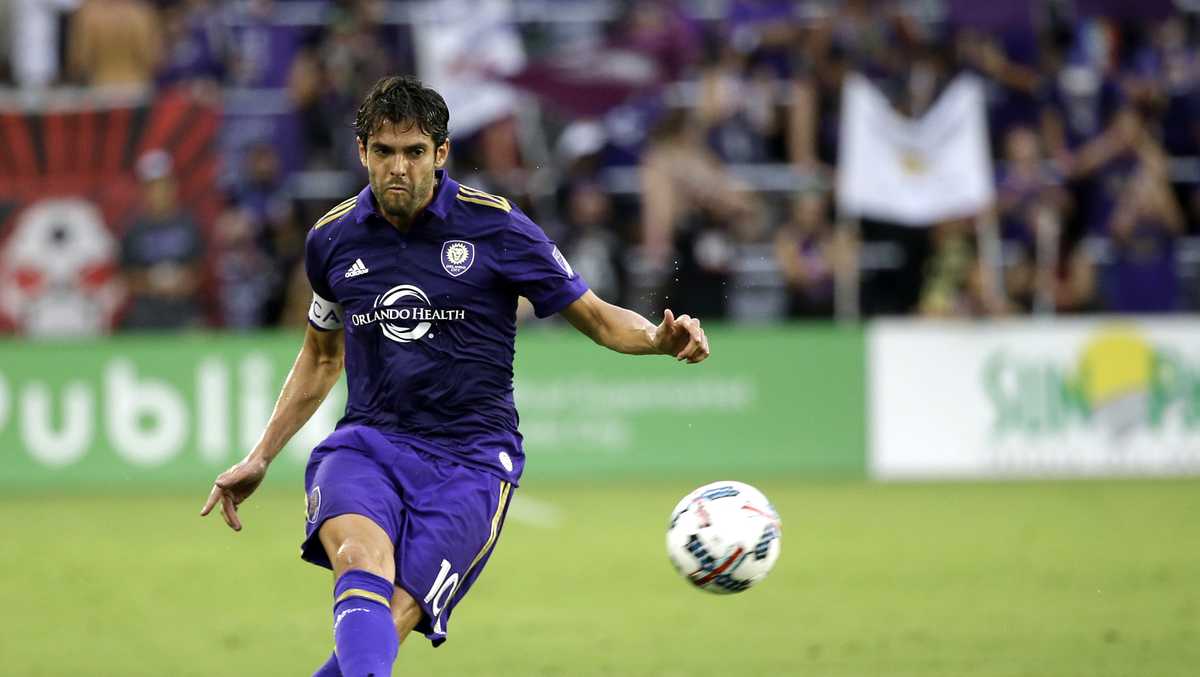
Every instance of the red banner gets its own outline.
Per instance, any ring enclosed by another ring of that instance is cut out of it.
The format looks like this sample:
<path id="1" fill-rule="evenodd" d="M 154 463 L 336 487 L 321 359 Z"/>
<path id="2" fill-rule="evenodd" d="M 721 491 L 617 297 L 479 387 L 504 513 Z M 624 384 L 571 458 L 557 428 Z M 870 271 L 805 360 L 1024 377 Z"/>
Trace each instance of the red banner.
<path id="1" fill-rule="evenodd" d="M 19 101 L 0 101 L 0 328 L 33 334 L 86 334 L 109 330 L 123 296 L 116 274 L 121 233 L 141 207 L 141 187 L 136 172 L 137 163 L 148 151 L 161 150 L 169 155 L 180 201 L 206 230 L 214 221 L 222 204 L 215 189 L 218 166 L 216 142 L 221 112 L 214 106 L 176 92 L 164 92 L 147 101 L 120 103 L 87 94 L 52 96 L 31 106 Z"/>

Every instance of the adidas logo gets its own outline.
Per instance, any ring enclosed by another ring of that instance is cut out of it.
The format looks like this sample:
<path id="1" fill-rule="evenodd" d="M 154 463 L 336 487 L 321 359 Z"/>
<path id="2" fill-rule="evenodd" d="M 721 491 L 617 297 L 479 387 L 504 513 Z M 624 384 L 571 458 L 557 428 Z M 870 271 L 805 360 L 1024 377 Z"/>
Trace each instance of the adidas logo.
<path id="1" fill-rule="evenodd" d="M 369 271 L 360 257 L 358 258 L 346 272 L 344 277 L 349 278 L 354 277 L 368 273 Z"/>

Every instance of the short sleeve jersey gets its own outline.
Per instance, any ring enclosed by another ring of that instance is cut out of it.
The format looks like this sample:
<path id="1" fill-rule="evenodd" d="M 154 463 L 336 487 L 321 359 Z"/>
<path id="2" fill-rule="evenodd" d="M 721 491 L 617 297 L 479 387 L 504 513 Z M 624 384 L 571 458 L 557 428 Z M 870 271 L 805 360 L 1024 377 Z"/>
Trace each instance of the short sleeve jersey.
<path id="1" fill-rule="evenodd" d="M 314 294 L 308 322 L 319 331 L 344 329 L 348 402 L 339 426 L 363 424 L 425 451 L 488 471 L 515 483 L 523 470 L 524 458 L 512 385 L 517 300 L 520 295 L 530 300 L 539 318 L 555 314 L 582 296 L 589 288 L 542 230 L 505 198 L 462 186 L 438 169 L 434 198 L 404 233 L 382 218 L 370 187 L 330 210 L 311 230 L 306 241 L 306 269 Z"/>

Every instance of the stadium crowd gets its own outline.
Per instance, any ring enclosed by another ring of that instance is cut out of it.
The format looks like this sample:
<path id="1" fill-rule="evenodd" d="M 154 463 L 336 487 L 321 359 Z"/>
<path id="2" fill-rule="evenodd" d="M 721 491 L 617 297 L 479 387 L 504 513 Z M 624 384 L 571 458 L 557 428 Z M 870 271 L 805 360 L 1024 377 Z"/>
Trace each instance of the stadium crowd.
<path id="1" fill-rule="evenodd" d="M 300 266 L 304 234 L 313 221 L 364 182 L 351 127 L 355 102 L 376 78 L 388 73 L 413 72 L 444 94 L 451 111 L 451 174 L 471 186 L 512 197 L 553 237 L 598 294 L 648 314 L 668 304 L 700 317 L 748 322 L 844 315 L 920 314 L 970 317 L 1036 312 L 1178 312 L 1200 308 L 1200 22 L 1197 14 L 1166 0 L 1140 2 L 1019 0 L 996 4 L 948 0 L 751 1 L 444 0 L 437 2 L 213 0 L 0 0 L 0 84 L 17 93 L 76 87 L 150 93 L 176 90 L 221 108 L 220 216 L 205 223 L 177 198 L 170 154 L 151 150 L 135 163 L 145 198 L 135 219 L 115 225 L 126 298 L 119 324 L 130 329 L 211 326 L 245 328 L 302 323 L 309 295 Z M 838 156 L 840 91 L 847 73 L 864 73 L 904 114 L 921 115 L 956 74 L 966 71 L 984 78 L 997 194 L 994 213 L 913 227 L 873 220 L 839 221 L 832 189 Z M 993 252 L 980 235 L 988 223 L 999 237 Z"/>

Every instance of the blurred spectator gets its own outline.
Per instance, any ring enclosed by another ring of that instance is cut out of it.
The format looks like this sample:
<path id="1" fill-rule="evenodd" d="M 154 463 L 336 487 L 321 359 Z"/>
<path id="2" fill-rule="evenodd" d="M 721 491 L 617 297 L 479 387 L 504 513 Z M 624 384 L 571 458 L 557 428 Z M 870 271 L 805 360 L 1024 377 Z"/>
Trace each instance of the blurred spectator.
<path id="1" fill-rule="evenodd" d="M 253 240 L 265 251 L 290 256 L 296 255 L 299 245 L 294 242 L 295 234 L 285 231 L 292 227 L 293 216 L 292 198 L 283 174 L 280 157 L 274 145 L 266 141 L 258 141 L 250 144 L 244 153 L 241 179 L 231 190 L 232 201 L 240 208 L 246 210 L 251 219 Z"/>
<path id="2" fill-rule="evenodd" d="M 497 191 L 510 194 L 524 192 L 523 175 L 517 131 L 517 93 L 504 79 L 519 72 L 526 62 L 525 49 L 513 21 L 513 8 L 511 0 L 440 0 L 419 3 L 413 30 L 419 76 L 429 85 L 441 93 L 451 111 L 450 132 L 456 147 L 451 159 L 461 178 L 473 170 L 482 170 L 485 186 L 495 186 Z"/>
<path id="3" fill-rule="evenodd" d="M 386 4 L 378 0 L 353 0 L 335 13 L 328 25 L 327 32 L 322 48 L 322 60 L 328 74 L 330 86 L 352 103 L 347 107 L 350 114 L 355 112 L 358 97 L 378 80 L 394 73 L 411 69 L 413 57 L 406 50 L 411 47 L 406 37 L 402 37 L 395 28 L 387 28 L 379 23 Z"/>
<path id="4" fill-rule="evenodd" d="M 778 229 L 775 241 L 775 260 L 784 277 L 788 291 L 788 316 L 793 318 L 831 317 L 834 309 L 835 268 L 846 255 L 846 236 L 836 236 L 828 217 L 828 208 L 823 193 L 813 191 L 798 196 L 793 203 L 791 218 Z"/>
<path id="5" fill-rule="evenodd" d="M 1042 119 L 1044 135 L 1052 156 L 1064 166 L 1070 166 L 1075 153 L 1088 153 L 1087 144 L 1096 140 L 1105 132 L 1126 104 L 1117 80 L 1113 76 L 1114 61 L 1111 26 L 1102 19 L 1081 22 L 1071 45 L 1066 48 L 1065 55 L 1058 47 L 1051 47 L 1046 57 L 1054 75 L 1047 80 Z M 1096 167 L 1097 163 L 1085 163 L 1072 169 L 1078 174 L 1086 174 Z"/>
<path id="6" fill-rule="evenodd" d="M 599 173 L 604 164 L 604 153 L 610 142 L 609 135 L 603 124 L 594 120 L 579 120 L 568 125 L 562 130 L 555 144 L 555 157 L 557 161 L 560 186 L 568 188 L 581 183 L 600 183 Z"/>
<path id="7" fill-rule="evenodd" d="M 914 109 L 907 93 L 913 81 L 929 78 L 913 78 L 912 58 L 918 30 L 913 19 L 902 11 L 902 4 L 892 0 L 851 0 L 833 4 L 829 12 L 813 21 L 810 28 L 803 31 L 804 39 L 800 49 L 802 66 L 792 96 L 795 107 L 790 121 L 789 150 L 792 160 L 803 166 L 815 159 L 828 166 L 836 164 L 842 81 L 848 73 L 857 72 L 870 78 L 889 98 L 897 109 L 911 113 Z M 923 88 L 932 89 L 926 81 Z"/>
<path id="8" fill-rule="evenodd" d="M 1162 148 L 1140 114 L 1131 108 L 1124 108 L 1116 116 L 1110 128 L 1090 142 L 1076 154 L 1071 169 L 1075 177 L 1086 177 L 1086 181 L 1077 183 L 1073 188 L 1082 205 L 1083 228 L 1084 234 L 1106 234 L 1112 219 L 1113 211 L 1134 174 L 1146 163 L 1161 166 L 1161 171 L 1166 173 L 1166 160 Z"/>
<path id="9" fill-rule="evenodd" d="M 1030 247 L 1034 245 L 1034 210 L 1045 207 L 1059 215 L 1069 207 L 1069 197 L 1062 188 L 1062 177 L 1047 160 L 1041 147 L 1041 142 L 1035 131 L 1029 127 L 1019 126 L 1009 130 L 1005 137 L 1004 161 L 999 170 L 998 185 L 998 206 L 1002 220 L 1002 231 L 1004 239 L 1017 241 Z"/>
<path id="10" fill-rule="evenodd" d="M 1155 137 L 1160 139 L 1164 150 L 1172 156 L 1200 156 L 1200 49 L 1197 45 L 1197 27 L 1196 14 L 1190 16 L 1174 15 L 1146 27 L 1148 39 L 1134 51 L 1126 72 L 1125 83 L 1131 97 L 1155 122 Z M 1188 219 L 1193 225 L 1200 221 L 1200 182 L 1193 180 L 1189 186 L 1179 186 L 1179 195 L 1187 201 Z"/>
<path id="11" fill-rule="evenodd" d="M 776 99 L 780 96 L 781 84 L 762 71 L 744 78 L 733 62 L 706 68 L 702 76 L 702 95 L 698 113 L 706 132 L 708 144 L 722 161 L 733 163 L 762 163 L 784 159 L 778 151 L 782 137 L 783 127 L 776 113 Z"/>
<path id="12" fill-rule="evenodd" d="M 1003 139 L 1013 126 L 1038 126 L 1040 116 L 1038 98 L 1043 86 L 1041 73 L 1037 69 L 1037 42 L 1031 25 L 1020 24 L 1004 32 L 998 39 L 976 30 L 966 29 L 959 31 L 957 38 L 958 55 L 962 62 L 985 78 L 988 89 L 988 107 L 989 127 L 993 141 Z"/>
<path id="13" fill-rule="evenodd" d="M 205 247 L 198 225 L 191 215 L 178 203 L 170 156 L 163 150 L 152 150 L 139 157 L 136 170 L 143 189 L 143 209 L 125 230 L 121 242 L 121 259 L 122 271 L 130 296 L 130 303 L 122 324 L 129 329 L 180 329 L 203 324 L 204 315 L 201 299 L 202 269 Z"/>
<path id="14" fill-rule="evenodd" d="M 683 108 L 666 112 L 649 136 L 640 167 L 642 214 L 642 229 L 638 252 L 641 264 L 662 276 L 668 301 L 703 316 L 723 317 L 726 311 L 726 289 L 735 255 L 734 233 L 751 220 L 763 218 L 761 206 L 746 184 L 733 177 L 703 142 L 701 129 L 691 113 Z"/>
<path id="15" fill-rule="evenodd" d="M 287 3 L 280 5 L 272 0 L 249 0 L 227 9 L 227 19 L 230 23 L 230 38 L 228 70 L 230 74 L 230 83 L 236 86 L 250 88 L 282 88 L 287 84 L 292 63 L 301 47 L 303 35 L 299 27 L 282 20 Z"/>
<path id="16" fill-rule="evenodd" d="M 287 277 L 285 299 L 277 325 L 292 328 L 302 328 L 308 326 L 308 313 L 312 298 L 312 290 L 302 262 L 292 267 Z"/>
<path id="17" fill-rule="evenodd" d="M 565 250 L 573 268 L 588 282 L 590 287 L 602 298 L 613 300 L 620 298 L 622 274 L 618 262 L 619 240 L 612 222 L 614 215 L 610 197 L 597 183 L 586 181 L 568 187 L 566 198 Z"/>
<path id="18" fill-rule="evenodd" d="M 703 144 L 700 128 L 688 111 L 678 109 L 667 112 L 650 135 L 641 163 L 641 195 L 643 204 L 641 245 L 650 259 L 664 263 L 681 234 L 692 234 L 711 225 L 722 227 L 753 216 L 756 205 L 748 186 L 732 177 L 718 160 Z"/>
<path id="19" fill-rule="evenodd" d="M 162 38 L 163 30 L 157 11 L 152 5 L 142 0 L 86 0 L 71 19 L 69 51 L 70 72 L 75 79 L 91 87 L 143 90 L 151 86 L 163 54 Z"/>
<path id="20" fill-rule="evenodd" d="M 295 107 L 308 146 L 306 165 L 311 168 L 331 168 L 359 170 L 357 150 L 353 135 L 346 132 L 353 119 L 360 96 L 378 79 L 411 66 L 411 56 L 396 53 L 408 43 L 394 30 L 386 30 L 378 22 L 382 7 L 380 2 L 361 0 L 335 11 L 322 38 L 301 50 L 292 63 L 288 81 L 289 95 Z"/>
<path id="21" fill-rule="evenodd" d="M 1136 172 L 1118 202 L 1109 226 L 1114 257 L 1105 286 L 1106 308 L 1111 311 L 1137 313 L 1177 311 L 1180 298 L 1180 283 L 1176 260 L 1176 241 L 1183 234 L 1185 226 L 1179 206 L 1165 179 L 1163 165 L 1145 161 Z"/>
<path id="22" fill-rule="evenodd" d="M 245 152 L 243 164 L 242 180 L 237 183 L 232 190 L 234 199 L 238 206 L 249 211 L 254 223 L 265 224 L 280 207 L 278 203 L 288 199 L 283 180 L 279 157 L 272 144 L 266 141 L 258 141 L 250 145 Z M 253 233 L 257 239 L 262 234 L 260 229 Z"/>
<path id="23" fill-rule="evenodd" d="M 826 54 L 845 59 L 849 68 L 864 73 L 892 95 L 896 95 L 906 79 L 910 63 L 910 47 L 919 31 L 913 19 L 904 12 L 901 4 L 892 0 L 848 0 L 836 4 L 832 13 L 819 22 L 818 30 L 813 36 Z"/>
<path id="24" fill-rule="evenodd" d="M 1097 272 L 1093 254 L 1086 245 L 1086 240 L 1070 248 L 1068 254 L 1056 270 L 1056 285 L 1054 303 L 1054 310 L 1059 313 L 1076 313 L 1091 312 L 1099 310 L 1097 296 L 1098 289 Z"/>
<path id="25" fill-rule="evenodd" d="M 998 176 L 997 207 L 1003 252 L 1006 295 L 1017 307 L 1027 311 L 1033 309 L 1038 292 L 1043 295 L 1042 302 L 1048 303 L 1053 293 L 1054 270 L 1057 265 L 1058 243 L 1062 235 L 1064 220 L 1071 206 L 1069 193 L 1063 188 L 1061 176 L 1051 168 L 1040 146 L 1040 139 L 1030 127 L 1018 126 L 1010 129 L 1004 139 L 1004 160 Z"/>
<path id="26" fill-rule="evenodd" d="M 304 151 L 305 167 L 309 169 L 331 169 L 338 166 L 339 155 L 336 151 L 338 126 L 336 122 L 345 111 L 346 105 L 328 86 L 328 78 L 321 64 L 319 46 L 301 49 L 292 63 L 288 81 L 288 94 L 300 127 L 300 133 L 305 145 Z"/>
<path id="27" fill-rule="evenodd" d="M 163 16 L 165 54 L 156 77 L 159 88 L 178 83 L 189 84 L 203 96 L 214 99 L 219 93 L 214 90 L 226 76 L 225 61 L 227 57 L 228 39 L 225 28 L 211 0 L 185 0 L 180 3 L 166 6 Z"/>
<path id="28" fill-rule="evenodd" d="M 732 0 L 726 7 L 726 15 L 722 27 L 727 33 L 728 44 L 733 50 L 750 58 L 764 63 L 779 77 L 788 77 L 793 71 L 793 51 L 797 45 L 800 32 L 800 22 L 797 13 L 798 7 L 796 3 L 785 0 Z"/>
<path id="29" fill-rule="evenodd" d="M 247 260 L 252 257 L 242 249 L 253 247 L 256 251 L 255 255 L 265 260 L 264 267 L 274 271 L 288 271 L 302 256 L 306 227 L 300 224 L 297 209 L 283 176 L 280 158 L 273 144 L 266 142 L 255 142 L 246 150 L 241 180 L 232 190 L 232 202 L 238 208 L 228 213 L 231 218 L 227 235 L 231 238 L 228 244 L 238 252 L 238 260 Z M 275 323 L 284 303 L 286 276 L 280 272 L 269 277 L 265 293 L 266 299 L 258 303 L 262 322 Z M 263 283 L 257 277 L 255 284 Z"/>
<path id="30" fill-rule="evenodd" d="M 926 273 L 918 308 L 921 315 L 933 317 L 977 317 L 1008 313 L 1011 309 L 1005 300 L 988 292 L 987 270 L 978 254 L 979 248 L 972 219 L 954 219 L 937 224 L 933 231 L 933 251 L 926 264 Z"/>
<path id="31" fill-rule="evenodd" d="M 1124 84 L 1130 98 L 1141 110 L 1161 120 L 1161 139 L 1166 150 L 1174 155 L 1193 155 L 1200 152 L 1200 52 L 1193 39 L 1189 38 L 1187 25 L 1183 16 L 1172 16 L 1147 30 L 1150 38 L 1133 53 L 1125 73 Z"/>
<path id="32" fill-rule="evenodd" d="M 663 299 L 666 305 L 687 309 L 697 316 L 723 320 L 729 312 L 729 286 L 736 267 L 738 250 L 732 234 L 720 224 L 709 221 L 700 225 L 686 237 L 680 239 L 673 268 L 663 288 Z"/>
<path id="33" fill-rule="evenodd" d="M 252 213 L 244 209 L 229 209 L 218 219 L 215 230 L 213 264 L 215 281 L 218 291 L 218 313 L 220 326 L 235 329 L 252 329 L 265 325 L 267 305 L 275 288 L 279 283 L 276 277 L 283 268 L 277 268 L 256 243 Z"/>
<path id="34" fill-rule="evenodd" d="M 657 79 L 661 82 L 671 82 L 685 78 L 698 59 L 700 44 L 699 30 L 676 0 L 650 0 L 629 3 L 623 16 L 618 20 L 612 41 L 614 47 L 622 48 L 647 57 L 658 69 Z"/>
<path id="35" fill-rule="evenodd" d="M 703 77 L 704 95 L 700 105 L 703 116 L 714 122 L 713 146 L 724 159 L 741 162 L 792 162 L 805 168 L 815 162 L 816 96 L 813 82 L 802 69 L 802 46 L 806 44 L 805 30 L 798 14 L 801 5 L 787 0 L 735 0 L 728 4 L 720 29 L 721 53 L 714 67 L 707 69 Z M 747 138 L 738 132 L 750 131 L 754 138 Z M 739 160 L 738 148 L 745 152 Z"/>

